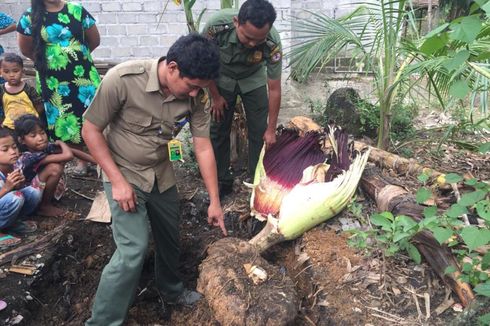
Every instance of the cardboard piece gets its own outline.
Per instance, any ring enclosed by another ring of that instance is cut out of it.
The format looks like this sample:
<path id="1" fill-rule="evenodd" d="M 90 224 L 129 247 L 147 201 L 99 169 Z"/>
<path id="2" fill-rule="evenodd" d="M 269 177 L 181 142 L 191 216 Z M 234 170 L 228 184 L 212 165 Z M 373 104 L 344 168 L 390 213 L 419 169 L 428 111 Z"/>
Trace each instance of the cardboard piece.
<path id="1" fill-rule="evenodd" d="M 111 223 L 111 214 L 109 204 L 105 192 L 99 191 L 96 196 L 94 200 L 90 210 L 86 218 L 86 220 L 103 223 Z"/>

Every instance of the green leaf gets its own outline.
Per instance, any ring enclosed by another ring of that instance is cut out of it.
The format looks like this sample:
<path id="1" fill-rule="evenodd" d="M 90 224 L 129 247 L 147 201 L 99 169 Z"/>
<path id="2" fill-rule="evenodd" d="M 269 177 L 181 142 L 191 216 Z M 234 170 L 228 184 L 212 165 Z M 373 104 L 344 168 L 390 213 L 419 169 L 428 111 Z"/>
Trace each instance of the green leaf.
<path id="1" fill-rule="evenodd" d="M 417 191 L 416 196 L 416 200 L 419 204 L 424 202 L 430 198 L 432 194 L 432 192 L 426 188 L 421 188 Z"/>
<path id="2" fill-rule="evenodd" d="M 467 180 L 466 179 L 465 184 L 469 186 L 473 186 L 477 184 L 477 182 L 478 182 L 476 178 L 472 178 Z"/>
<path id="3" fill-rule="evenodd" d="M 408 253 L 410 257 L 414 260 L 416 264 L 420 264 L 421 262 L 421 256 L 418 250 L 413 244 L 409 244 L 407 250 Z"/>
<path id="4" fill-rule="evenodd" d="M 457 271 L 456 267 L 451 265 L 447 267 L 446 267 L 444 271 L 444 273 L 445 275 L 453 273 Z"/>
<path id="5" fill-rule="evenodd" d="M 488 270 L 486 269 L 490 268 L 490 251 L 488 251 L 483 257 L 481 261 L 481 265 L 483 270 Z"/>
<path id="6" fill-rule="evenodd" d="M 470 193 L 466 193 L 462 195 L 460 200 L 459 200 L 458 204 L 468 207 L 472 206 L 476 203 L 482 200 L 486 197 L 486 192 L 485 192 L 481 190 L 478 190 Z"/>
<path id="7" fill-rule="evenodd" d="M 443 64 L 443 66 L 447 68 L 450 71 L 455 70 L 461 67 L 466 60 L 470 57 L 470 52 L 467 50 L 463 50 L 456 53 L 456 54 L 453 58 L 447 59 Z"/>
<path id="8" fill-rule="evenodd" d="M 449 91 L 450 95 L 460 99 L 464 99 L 470 90 L 470 88 L 465 80 L 458 80 L 451 85 Z"/>
<path id="9" fill-rule="evenodd" d="M 445 242 L 453 235 L 453 231 L 451 229 L 439 227 L 435 227 L 430 229 L 434 235 L 434 236 L 439 243 L 442 244 Z"/>
<path id="10" fill-rule="evenodd" d="M 485 296 L 490 297 L 490 283 L 483 283 L 485 284 L 480 284 L 476 286 L 475 286 L 474 290 L 477 294 Z"/>
<path id="11" fill-rule="evenodd" d="M 483 315 L 478 318 L 479 322 L 483 324 L 484 325 L 490 325 L 490 313 L 486 313 L 488 314 Z"/>
<path id="12" fill-rule="evenodd" d="M 485 154 L 488 152 L 490 152 L 490 142 L 488 142 L 481 144 L 479 147 L 479 152 Z"/>
<path id="13" fill-rule="evenodd" d="M 423 214 L 425 218 L 429 218 L 435 216 L 436 216 L 437 212 L 437 207 L 435 206 L 428 206 L 430 207 L 425 207 L 423 211 Z"/>
<path id="14" fill-rule="evenodd" d="M 490 230 L 484 229 L 478 229 L 477 227 L 469 226 L 463 229 L 461 233 L 461 237 L 468 248 L 471 251 L 490 242 Z"/>
<path id="15" fill-rule="evenodd" d="M 397 244 L 392 244 L 391 246 L 387 248 L 386 253 L 387 256 L 392 256 L 399 251 L 400 248 L 399 247 Z"/>
<path id="16" fill-rule="evenodd" d="M 481 6 L 481 9 L 485 11 L 488 16 L 490 13 L 490 2 L 487 2 L 485 5 Z"/>
<path id="17" fill-rule="evenodd" d="M 457 183 L 462 181 L 463 179 L 463 177 L 457 174 L 453 173 L 448 173 L 450 174 L 445 175 L 445 181 L 450 184 L 453 183 Z"/>
<path id="18" fill-rule="evenodd" d="M 425 38 L 431 38 L 436 35 L 443 31 L 444 30 L 449 26 L 449 23 L 445 23 L 437 27 L 431 31 L 427 34 L 426 34 Z"/>
<path id="19" fill-rule="evenodd" d="M 411 234 L 407 232 L 398 232 L 394 234 L 393 240 L 394 242 L 398 242 L 403 239 L 407 238 L 411 236 Z"/>
<path id="20" fill-rule="evenodd" d="M 426 174 L 422 174 L 418 176 L 417 179 L 421 182 L 425 184 L 429 179 L 429 176 Z"/>
<path id="21" fill-rule="evenodd" d="M 454 204 L 449 208 L 451 209 L 447 210 L 445 214 L 450 217 L 455 218 L 456 218 L 464 214 L 467 214 L 468 212 L 467 208 L 464 206 L 458 204 Z"/>
<path id="22" fill-rule="evenodd" d="M 410 217 L 404 215 L 400 215 L 395 220 L 397 225 L 402 227 L 403 231 L 408 231 L 418 226 L 418 223 L 415 221 Z"/>
<path id="23" fill-rule="evenodd" d="M 384 230 L 388 231 L 392 229 L 392 222 L 384 216 L 381 214 L 375 214 L 371 216 L 371 223 L 382 228 Z"/>
<path id="24" fill-rule="evenodd" d="M 490 200 L 482 200 L 476 204 L 476 210 L 479 216 L 484 219 L 488 222 L 490 222 Z"/>
<path id="25" fill-rule="evenodd" d="M 468 16 L 464 17 L 460 20 L 454 22 L 449 25 L 452 31 L 449 35 L 450 39 L 462 41 L 468 43 L 472 43 L 476 38 L 481 29 L 481 23 L 480 19 L 478 15 Z"/>
<path id="26" fill-rule="evenodd" d="M 447 42 L 447 35 L 445 38 L 441 37 L 438 35 L 432 37 L 425 40 L 420 47 L 420 51 L 425 54 L 427 55 L 431 55 L 435 53 L 437 51 L 446 46 Z"/>
<path id="27" fill-rule="evenodd" d="M 470 263 L 467 262 L 462 265 L 462 272 L 467 273 L 468 273 L 473 269 L 473 265 Z"/>

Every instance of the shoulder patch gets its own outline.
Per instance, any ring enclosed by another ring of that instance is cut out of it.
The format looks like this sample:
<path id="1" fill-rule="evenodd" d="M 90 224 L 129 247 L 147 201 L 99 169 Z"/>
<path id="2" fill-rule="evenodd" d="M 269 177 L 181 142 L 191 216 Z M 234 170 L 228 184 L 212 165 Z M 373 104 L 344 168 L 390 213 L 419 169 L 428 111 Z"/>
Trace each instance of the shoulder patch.
<path id="1" fill-rule="evenodd" d="M 131 66 L 126 66 L 120 67 L 117 69 L 119 74 L 119 76 L 131 75 L 144 73 L 145 71 L 145 69 L 143 65 L 129 65 Z"/>
<path id="2" fill-rule="evenodd" d="M 212 39 L 213 38 L 218 34 L 229 31 L 230 30 L 234 28 L 234 26 L 232 22 L 231 23 L 227 23 L 223 24 L 215 25 L 210 26 L 207 31 L 206 34 L 207 37 Z"/>

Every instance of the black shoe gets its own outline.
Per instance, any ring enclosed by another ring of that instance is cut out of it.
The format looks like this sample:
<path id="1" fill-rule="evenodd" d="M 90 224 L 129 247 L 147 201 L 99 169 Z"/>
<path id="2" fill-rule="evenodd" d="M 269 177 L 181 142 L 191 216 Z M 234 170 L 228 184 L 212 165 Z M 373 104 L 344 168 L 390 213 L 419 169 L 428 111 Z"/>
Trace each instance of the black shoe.
<path id="1" fill-rule="evenodd" d="M 233 186 L 230 184 L 220 184 L 219 187 L 219 195 L 221 201 L 224 197 L 225 197 L 233 192 Z"/>

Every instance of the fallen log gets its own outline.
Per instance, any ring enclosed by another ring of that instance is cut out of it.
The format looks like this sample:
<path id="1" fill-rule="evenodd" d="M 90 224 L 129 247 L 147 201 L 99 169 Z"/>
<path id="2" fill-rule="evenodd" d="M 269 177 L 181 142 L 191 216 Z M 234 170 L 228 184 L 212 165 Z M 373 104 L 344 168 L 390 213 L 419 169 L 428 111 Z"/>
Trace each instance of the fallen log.
<path id="1" fill-rule="evenodd" d="M 16 260 L 40 251 L 45 249 L 49 247 L 58 241 L 64 233 L 63 231 L 66 227 L 66 222 L 52 230 L 47 234 L 35 240 L 24 245 L 19 246 L 12 250 L 6 252 L 0 255 L 0 266 L 11 262 L 15 265 Z"/>
<path id="2" fill-rule="evenodd" d="M 466 283 L 460 280 L 461 271 L 458 263 L 447 246 L 439 243 L 429 231 L 420 231 L 413 237 L 412 242 L 439 277 L 456 293 L 463 306 L 467 306 L 474 300 L 474 294 L 470 286 Z M 375 201 L 379 211 L 388 211 L 396 215 L 404 215 L 412 218 L 417 222 L 422 220 L 424 207 L 416 203 L 415 197 L 402 187 L 390 184 L 377 173 L 375 169 L 366 169 L 361 180 L 361 186 L 365 193 Z M 445 273 L 447 267 L 454 267 L 455 272 L 449 273 Z"/>

